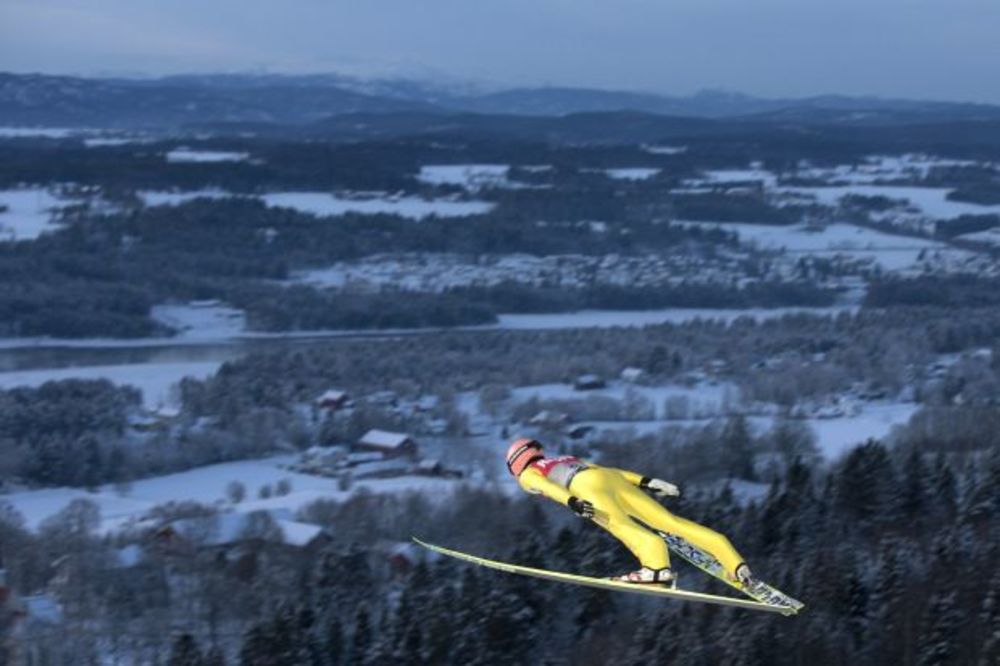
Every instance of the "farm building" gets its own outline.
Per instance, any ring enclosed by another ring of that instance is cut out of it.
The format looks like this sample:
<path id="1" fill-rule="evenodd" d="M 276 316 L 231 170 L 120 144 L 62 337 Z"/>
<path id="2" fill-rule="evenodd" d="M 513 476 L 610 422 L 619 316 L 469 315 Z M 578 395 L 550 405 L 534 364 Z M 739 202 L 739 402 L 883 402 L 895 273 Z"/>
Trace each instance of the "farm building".
<path id="1" fill-rule="evenodd" d="M 367 432 L 355 445 L 355 449 L 361 451 L 370 451 L 382 453 L 384 457 L 399 457 L 404 456 L 416 458 L 418 454 L 418 447 L 416 442 L 408 435 L 404 433 L 396 433 L 374 429 Z"/>
<path id="2" fill-rule="evenodd" d="M 349 403 L 349 396 L 345 391 L 337 389 L 329 389 L 319 396 L 315 401 L 316 406 L 320 408 L 335 411 L 344 407 Z"/>

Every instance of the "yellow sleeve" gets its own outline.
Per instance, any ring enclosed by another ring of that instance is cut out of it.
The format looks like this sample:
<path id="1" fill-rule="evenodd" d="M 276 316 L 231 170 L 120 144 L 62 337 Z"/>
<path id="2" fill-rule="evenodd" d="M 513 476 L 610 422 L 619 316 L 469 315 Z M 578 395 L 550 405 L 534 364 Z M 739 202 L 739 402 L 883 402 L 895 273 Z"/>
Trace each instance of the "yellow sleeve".
<path id="1" fill-rule="evenodd" d="M 571 495 L 568 490 L 564 488 L 560 485 L 548 479 L 540 472 L 530 467 L 518 476 L 518 482 L 525 491 L 532 494 L 540 494 L 566 506 Z"/>

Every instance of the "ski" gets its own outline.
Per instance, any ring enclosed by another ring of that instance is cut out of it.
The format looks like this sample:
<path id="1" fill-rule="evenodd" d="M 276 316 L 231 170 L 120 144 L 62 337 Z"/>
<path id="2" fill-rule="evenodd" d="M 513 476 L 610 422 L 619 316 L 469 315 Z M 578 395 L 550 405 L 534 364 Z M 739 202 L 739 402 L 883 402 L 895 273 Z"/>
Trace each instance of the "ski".
<path id="1" fill-rule="evenodd" d="M 413 537 L 415 543 L 434 552 L 481 566 L 514 574 L 614 591 L 619 591 L 707 603 L 781 614 L 786 616 L 795 615 L 795 610 L 789 606 L 762 603 L 758 601 L 655 586 L 648 586 L 522 566 L 492 560 L 430 544 Z"/>
<path id="2" fill-rule="evenodd" d="M 803 603 L 790 597 L 782 592 L 759 580 L 754 580 L 749 587 L 740 582 L 730 580 L 721 564 L 717 559 L 694 546 L 679 536 L 667 533 L 660 532 L 671 551 L 701 570 L 733 587 L 759 602 L 770 605 L 790 607 L 796 614 L 804 607 Z"/>

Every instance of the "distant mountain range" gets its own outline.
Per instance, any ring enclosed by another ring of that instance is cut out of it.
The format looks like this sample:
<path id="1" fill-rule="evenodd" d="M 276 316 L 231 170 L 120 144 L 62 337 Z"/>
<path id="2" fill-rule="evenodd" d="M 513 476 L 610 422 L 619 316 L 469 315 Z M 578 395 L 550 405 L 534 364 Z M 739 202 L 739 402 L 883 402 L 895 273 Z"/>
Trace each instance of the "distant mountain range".
<path id="1" fill-rule="evenodd" d="M 545 125 L 547 118 L 577 114 L 599 114 L 629 112 L 696 119 L 722 119 L 753 123 L 840 124 L 856 126 L 909 123 L 1000 120 L 1000 107 L 980 104 L 899 100 L 831 95 L 800 99 L 764 99 L 738 93 L 707 91 L 686 97 L 580 88 L 547 87 L 485 92 L 441 88 L 408 80 L 359 80 L 336 75 L 283 76 L 279 75 L 189 75 L 150 79 L 106 79 L 0 73 L 0 126 L 126 127 L 167 128 L 221 123 L 306 124 L 324 122 L 333 127 L 344 124 L 338 117 L 378 114 L 415 114 L 438 123 L 473 123 L 469 114 L 519 116 L 536 119 L 524 122 Z"/>

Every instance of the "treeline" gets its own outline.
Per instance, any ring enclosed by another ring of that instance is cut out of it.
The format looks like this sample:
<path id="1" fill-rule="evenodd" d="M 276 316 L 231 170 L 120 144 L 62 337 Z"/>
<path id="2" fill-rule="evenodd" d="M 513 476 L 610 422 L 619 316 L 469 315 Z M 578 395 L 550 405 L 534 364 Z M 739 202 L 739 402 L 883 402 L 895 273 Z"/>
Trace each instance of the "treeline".
<path id="1" fill-rule="evenodd" d="M 683 284 L 674 286 L 640 287 L 633 288 L 610 285 L 594 285 L 583 289 L 539 288 L 510 282 L 490 287 L 453 288 L 449 293 L 466 298 L 489 307 L 498 313 L 561 312 L 585 309 L 634 310 L 665 308 L 709 308 L 732 309 L 759 307 L 799 306 L 826 307 L 835 303 L 836 292 L 807 283 L 779 282 L 758 282 L 739 287 L 728 285 L 708 283 Z"/>
<path id="2" fill-rule="evenodd" d="M 670 379 L 720 360 L 725 365 L 723 377 L 737 383 L 756 399 L 786 402 L 848 389 L 854 382 L 871 382 L 898 393 L 917 369 L 928 367 L 940 354 L 993 346 L 1000 335 L 1000 310 L 986 308 L 970 310 L 895 308 L 834 317 L 795 315 L 760 322 L 746 317 L 728 324 L 709 320 L 635 328 L 546 331 L 452 332 L 429 336 L 397 337 L 390 341 L 364 340 L 325 341 L 281 352 L 255 354 L 227 363 L 225 372 L 203 382 L 190 382 L 185 398 L 195 414 L 237 413 L 256 407 L 286 409 L 292 401 L 308 401 L 332 386 L 343 387 L 356 394 L 381 390 L 391 381 L 406 381 L 417 391 L 442 395 L 489 385 L 516 386 L 570 381 L 587 371 L 612 378 L 628 365 L 645 369 L 654 381 Z"/>
<path id="3" fill-rule="evenodd" d="M 588 223 L 568 222 L 538 226 L 519 216 L 497 212 L 474 219 L 431 219 L 418 223 L 391 215 L 371 216 L 349 215 L 326 221 L 287 209 L 269 208 L 259 201 L 244 199 L 213 201 L 203 199 L 180 206 L 139 209 L 132 212 L 70 220 L 66 229 L 31 242 L 0 245 L 0 274 L 7 288 L 0 297 L 0 336 L 50 335 L 56 337 L 141 337 L 166 332 L 149 319 L 151 305 L 164 301 L 219 298 L 246 310 L 252 327 L 263 330 L 444 326 L 489 323 L 498 310 L 489 303 L 503 298 L 476 300 L 477 295 L 347 294 L 300 286 L 287 289 L 274 281 L 287 279 L 294 270 L 390 251 L 430 251 L 472 255 L 521 252 L 558 254 L 655 251 L 693 244 L 711 253 L 716 245 L 736 242 L 725 232 L 637 222 L 602 233 L 593 231 Z M 766 286 L 726 296 L 723 289 L 701 306 L 739 307 L 744 302 L 779 305 L 823 302 L 824 295 L 806 286 Z M 626 288 L 578 300 L 583 306 L 610 307 L 613 302 L 626 302 L 629 307 L 652 307 L 684 298 L 684 293 L 710 295 L 699 289 L 673 290 L 674 298 Z M 543 303 L 551 296 L 541 293 L 527 297 Z M 559 308 L 573 308 L 574 294 Z M 685 301 L 699 306 L 694 297 Z"/>
<path id="4" fill-rule="evenodd" d="M 983 182 L 962 186 L 947 195 L 948 200 L 967 202 L 983 205 L 996 205 L 1000 204 L 1000 181 L 994 176 L 994 180 L 989 182 Z"/>
<path id="5" fill-rule="evenodd" d="M 1000 279 L 991 277 L 968 274 L 955 274 L 943 276 L 923 276 L 911 278 L 885 278 L 873 280 L 870 284 L 863 303 L 867 307 L 921 306 L 929 306 L 957 308 L 979 308 L 992 307 L 1000 304 Z"/>
<path id="6" fill-rule="evenodd" d="M 37 388 L 18 388 L 0 392 L 0 459 L 3 471 L 0 477 L 6 480 L 17 479 L 28 483 L 49 486 L 63 485 L 93 487 L 103 482 L 120 480 L 126 477 L 124 436 L 128 423 L 128 416 L 140 405 L 141 395 L 137 389 L 117 387 L 106 380 L 64 380 L 57 382 L 48 382 Z"/>
<path id="7" fill-rule="evenodd" d="M 0 390 L 0 482 L 46 487 L 70 486 L 92 489 L 105 484 L 125 484 L 134 479 L 180 471 L 214 463 L 265 455 L 283 448 L 308 446 L 316 440 L 304 416 L 264 409 L 250 410 L 227 422 L 225 427 L 217 427 L 218 416 L 199 421 L 184 414 L 172 421 L 156 422 L 143 414 L 140 392 L 136 388 L 115 386 L 106 380 L 71 379 L 47 382 L 38 387 Z"/>
<path id="8" fill-rule="evenodd" d="M 116 564 L 115 544 L 99 536 L 97 511 L 81 501 L 47 522 L 36 535 L 23 530 L 14 511 L 0 512 L 0 543 L 14 588 L 44 584 L 55 572 L 42 564 L 58 557 L 65 617 L 56 642 L 45 631 L 24 634 L 17 645 L 42 658 L 108 656 L 124 660 L 208 665 L 329 666 L 348 664 L 674 663 L 682 666 L 711 663 L 786 666 L 838 664 L 964 664 L 990 666 L 1000 658 L 1000 577 L 993 572 L 1000 535 L 1000 458 L 996 450 L 976 457 L 930 456 L 916 449 L 890 450 L 875 441 L 854 449 L 828 473 L 794 461 L 758 500 L 740 500 L 728 486 L 712 493 L 696 493 L 671 471 L 634 458 L 628 467 L 678 480 L 685 494 L 667 504 L 671 511 L 724 532 L 761 577 L 805 602 L 806 610 L 794 618 L 563 586 L 481 569 L 446 558 L 424 560 L 420 550 L 405 551 L 418 562 L 413 569 L 394 569 L 380 544 L 403 544 L 415 533 L 427 540 L 505 561 L 594 576 L 622 573 L 636 566 L 629 552 L 602 530 L 550 502 L 476 486 L 465 487 L 444 504 L 419 497 L 357 494 L 342 503 L 320 502 L 305 510 L 302 518 L 321 524 L 337 539 L 324 548 L 277 555 L 259 543 L 248 543 L 237 560 L 220 559 L 210 547 L 165 551 L 137 536 L 146 553 L 132 565 Z M 727 595 L 735 592 L 682 563 L 676 563 L 682 586 Z"/>
<path id="9" fill-rule="evenodd" d="M 792 225 L 802 220 L 802 211 L 794 207 L 776 207 L 765 202 L 762 197 L 717 193 L 712 194 L 678 195 L 673 197 L 672 202 L 674 215 L 681 220 L 725 222 L 741 222 L 772 225 Z"/>
<path id="10" fill-rule="evenodd" d="M 347 329 L 370 329 L 438 327 L 448 327 L 494 323 L 497 311 L 488 304 L 467 296 L 459 295 L 441 295 L 411 292 L 363 293 L 348 293 L 319 290 L 304 286 L 284 287 L 233 288 L 229 291 L 227 300 L 236 306 L 246 309 L 248 326 L 253 330 L 276 331 Z"/>
<path id="11" fill-rule="evenodd" d="M 963 215 L 949 220 L 942 220 L 935 223 L 935 232 L 939 237 L 952 238 L 965 234 L 989 230 L 1000 225 L 1000 215 Z"/>

